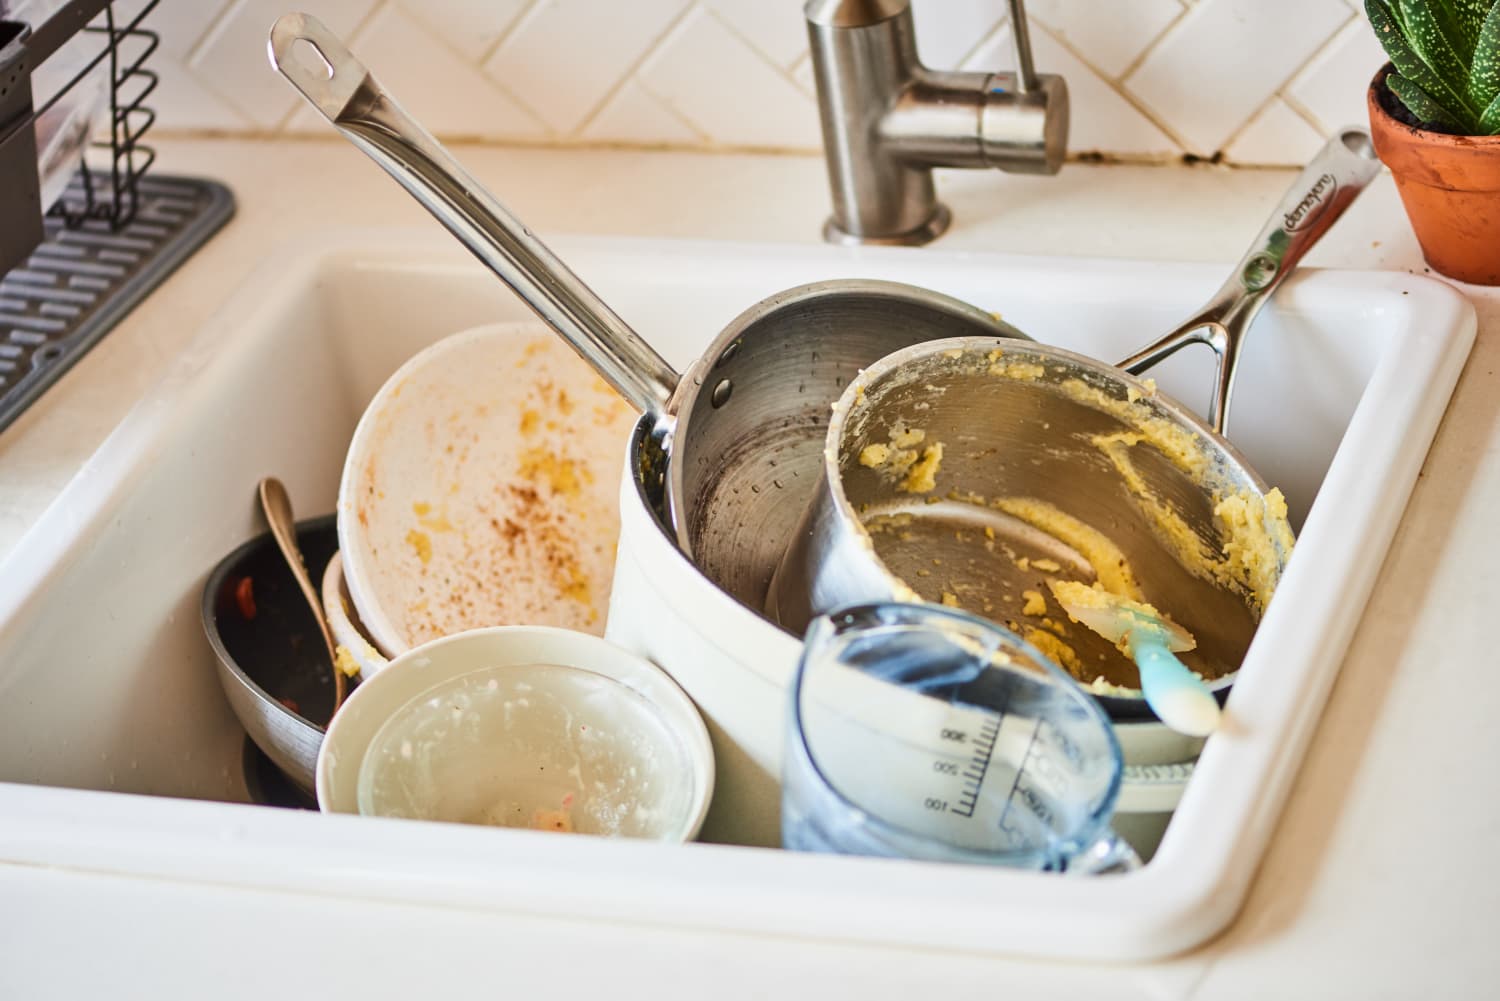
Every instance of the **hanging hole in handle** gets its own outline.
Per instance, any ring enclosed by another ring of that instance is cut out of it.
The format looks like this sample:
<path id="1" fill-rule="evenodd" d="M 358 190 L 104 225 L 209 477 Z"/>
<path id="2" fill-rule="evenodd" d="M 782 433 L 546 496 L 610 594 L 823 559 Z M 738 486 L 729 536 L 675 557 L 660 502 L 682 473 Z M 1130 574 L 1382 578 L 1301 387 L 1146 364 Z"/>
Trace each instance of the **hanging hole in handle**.
<path id="1" fill-rule="evenodd" d="M 1376 156 L 1370 135 L 1361 129 L 1351 128 L 1341 132 L 1340 139 L 1343 145 L 1352 153 L 1366 159 L 1372 159 Z"/>
<path id="2" fill-rule="evenodd" d="M 331 62 L 312 39 L 300 36 L 293 41 L 290 51 L 291 58 L 296 65 L 304 71 L 315 73 L 330 81 L 336 73 Z"/>

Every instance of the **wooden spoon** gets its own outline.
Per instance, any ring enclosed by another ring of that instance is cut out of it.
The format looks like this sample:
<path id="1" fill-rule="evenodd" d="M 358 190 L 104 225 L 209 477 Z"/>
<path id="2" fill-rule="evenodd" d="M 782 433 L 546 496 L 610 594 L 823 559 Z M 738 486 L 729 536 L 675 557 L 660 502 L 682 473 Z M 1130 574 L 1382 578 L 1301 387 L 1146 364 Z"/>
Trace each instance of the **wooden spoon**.
<path id="1" fill-rule="evenodd" d="M 343 671 L 339 669 L 332 634 L 322 605 L 312 584 L 297 541 L 293 509 L 284 485 L 276 477 L 265 477 L 259 483 L 258 491 L 262 510 L 286 563 L 291 570 L 316 621 L 323 639 L 334 681 L 334 713 L 339 709 L 347 694 L 347 681 Z"/>

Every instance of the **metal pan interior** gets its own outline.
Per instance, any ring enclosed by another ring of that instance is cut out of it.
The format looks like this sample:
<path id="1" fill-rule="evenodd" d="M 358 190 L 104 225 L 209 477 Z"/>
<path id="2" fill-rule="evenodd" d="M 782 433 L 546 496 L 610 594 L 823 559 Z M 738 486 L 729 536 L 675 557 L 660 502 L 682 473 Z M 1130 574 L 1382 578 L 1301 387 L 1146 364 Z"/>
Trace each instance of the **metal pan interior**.
<path id="1" fill-rule="evenodd" d="M 931 290 L 887 281 L 851 279 L 817 282 L 772 295 L 739 315 L 686 375 L 677 395 L 683 399 L 666 464 L 635 469 L 640 483 L 666 476 L 666 497 L 681 547 L 712 582 L 759 613 L 772 575 L 822 476 L 822 452 L 832 405 L 860 371 L 893 352 L 924 341 L 965 336 L 1024 338 L 1024 334 L 985 311 Z"/>
<path id="2" fill-rule="evenodd" d="M 1043 345 L 978 341 L 912 348 L 873 365 L 841 402 L 830 433 L 837 436 L 837 481 L 845 516 L 861 523 L 884 570 L 925 600 L 961 607 L 1014 628 L 1101 695 L 1116 718 L 1146 714 L 1135 667 L 1113 644 L 1067 618 L 1048 588 L 1049 580 L 1101 581 L 1112 590 L 1130 589 L 1194 633 L 1199 646 L 1182 658 L 1222 692 L 1239 665 L 1290 550 L 1291 535 L 1265 485 L 1230 445 L 1151 384 L 1086 358 Z"/>

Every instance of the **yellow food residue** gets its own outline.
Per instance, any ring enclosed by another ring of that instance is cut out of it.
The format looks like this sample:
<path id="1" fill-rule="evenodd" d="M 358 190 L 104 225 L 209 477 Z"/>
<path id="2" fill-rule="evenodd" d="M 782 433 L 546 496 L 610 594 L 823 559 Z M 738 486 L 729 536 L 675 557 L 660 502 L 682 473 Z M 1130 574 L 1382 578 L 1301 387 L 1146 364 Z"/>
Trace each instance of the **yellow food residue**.
<path id="1" fill-rule="evenodd" d="M 346 677 L 355 677 L 361 673 L 362 668 L 349 649 L 342 644 L 335 646 L 335 665 Z"/>
<path id="2" fill-rule="evenodd" d="M 1174 554 L 1179 563 L 1200 576 L 1221 577 L 1214 569 L 1215 557 L 1210 547 L 1187 523 L 1180 514 L 1157 497 L 1136 468 L 1131 458 L 1130 449 L 1144 441 L 1141 435 L 1131 432 L 1117 432 L 1112 434 L 1095 436 L 1092 441 L 1113 463 L 1125 485 L 1154 526 L 1160 539 Z"/>
<path id="3" fill-rule="evenodd" d="M 1047 612 L 1047 604 L 1045 598 L 1038 590 L 1024 590 L 1021 595 L 1025 600 L 1022 610 L 1022 615 L 1033 616 L 1041 616 Z"/>
<path id="4" fill-rule="evenodd" d="M 1280 490 L 1273 488 L 1262 497 L 1248 489 L 1219 500 L 1214 510 L 1225 536 L 1223 546 L 1224 562 L 1230 573 L 1246 581 L 1258 610 L 1263 611 L 1275 588 L 1282 559 L 1294 546 L 1285 499 Z"/>
<path id="5" fill-rule="evenodd" d="M 1173 651 L 1193 650 L 1197 644 L 1193 635 L 1149 603 L 1127 599 L 1109 592 L 1097 582 L 1091 585 L 1076 581 L 1050 581 L 1049 587 L 1072 621 L 1079 622 L 1115 644 L 1116 648 L 1127 658 L 1134 658 L 1131 642 L 1136 626 L 1144 620 L 1154 624 L 1150 631 L 1166 640 Z"/>
<path id="6" fill-rule="evenodd" d="M 1003 351 L 996 349 L 988 354 L 988 374 L 1020 381 L 1032 381 L 1042 378 L 1046 373 L 1043 365 L 1033 362 L 1005 359 Z"/>
<path id="7" fill-rule="evenodd" d="M 414 550 L 421 563 L 425 565 L 430 562 L 432 555 L 432 545 L 430 537 L 425 533 L 413 528 L 407 533 L 405 540 Z"/>
<path id="8" fill-rule="evenodd" d="M 1001 498 L 993 501 L 994 506 L 1065 543 L 1075 550 L 1090 564 L 1096 576 L 1111 592 L 1137 600 L 1141 598 L 1139 586 L 1122 550 L 1103 533 L 1046 502 L 1027 498 Z"/>
<path id="9" fill-rule="evenodd" d="M 1147 440 L 1133 431 L 1094 436 L 1093 443 L 1109 458 L 1142 511 L 1147 515 L 1159 539 L 1174 555 L 1178 562 L 1194 575 L 1246 595 L 1257 612 L 1262 612 L 1273 593 L 1284 558 L 1290 555 L 1294 544 L 1283 494 L 1274 488 L 1263 497 L 1247 487 L 1228 495 L 1214 491 L 1214 514 L 1219 523 L 1220 552 L 1198 534 L 1178 512 L 1156 496 L 1134 465 L 1129 450 Z"/>
<path id="10" fill-rule="evenodd" d="M 592 481 L 592 475 L 586 470 L 582 470 L 574 460 L 558 456 L 555 452 L 545 449 L 529 449 L 519 457 L 518 472 L 523 478 L 536 482 L 546 482 L 554 493 L 566 496 L 577 496 L 585 479 Z"/>
<path id="11" fill-rule="evenodd" d="M 949 607 L 957 608 L 961 607 L 956 595 L 950 592 L 944 591 L 941 596 L 941 601 L 942 605 Z"/>
<path id="12" fill-rule="evenodd" d="M 1027 626 L 1023 632 L 1021 637 L 1042 653 L 1063 667 L 1075 677 L 1082 677 L 1084 668 L 1082 662 L 1074 649 L 1062 639 L 1050 632 L 1040 628 Z"/>
<path id="13" fill-rule="evenodd" d="M 928 493 L 936 488 L 936 476 L 941 463 L 944 448 L 943 443 L 939 442 L 928 446 L 924 449 L 920 460 L 910 469 L 898 489 L 910 493 Z"/>
<path id="14" fill-rule="evenodd" d="M 865 467 L 877 470 L 890 479 L 899 479 L 895 489 L 909 493 L 928 493 L 936 488 L 936 477 L 942 461 L 944 446 L 939 442 L 930 444 L 918 451 L 927 437 L 923 429 L 903 426 L 890 431 L 888 443 L 872 443 L 864 446 L 858 453 L 858 462 Z"/>
<path id="15" fill-rule="evenodd" d="M 434 514 L 431 504 L 424 502 L 414 502 L 412 507 L 420 525 L 424 528 L 434 532 L 448 532 L 454 530 L 454 526 L 449 520 L 445 511 Z"/>
<path id="16" fill-rule="evenodd" d="M 1148 443 L 1169 458 L 1179 469 L 1200 480 L 1207 474 L 1211 459 L 1201 446 L 1199 435 L 1172 421 L 1156 415 L 1152 408 L 1138 403 L 1120 400 L 1080 379 L 1064 380 L 1058 388 L 1071 400 L 1112 416 L 1132 429 L 1136 440 Z"/>

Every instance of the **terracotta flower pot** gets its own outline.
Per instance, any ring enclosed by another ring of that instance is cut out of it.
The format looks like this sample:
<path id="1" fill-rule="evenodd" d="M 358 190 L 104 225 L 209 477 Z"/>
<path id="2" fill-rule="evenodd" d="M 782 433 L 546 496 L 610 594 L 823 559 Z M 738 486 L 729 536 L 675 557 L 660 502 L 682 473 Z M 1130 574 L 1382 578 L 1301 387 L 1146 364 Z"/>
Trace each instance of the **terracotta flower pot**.
<path id="1" fill-rule="evenodd" d="M 1414 231 L 1429 265 L 1446 276 L 1470 283 L 1500 286 L 1500 136 L 1478 137 L 1454 136 L 1415 128 L 1391 116 L 1383 106 L 1384 78 L 1391 68 L 1388 64 L 1376 75 L 1367 93 L 1367 104 L 1373 142 L 1380 159 L 1390 168 Z"/>

